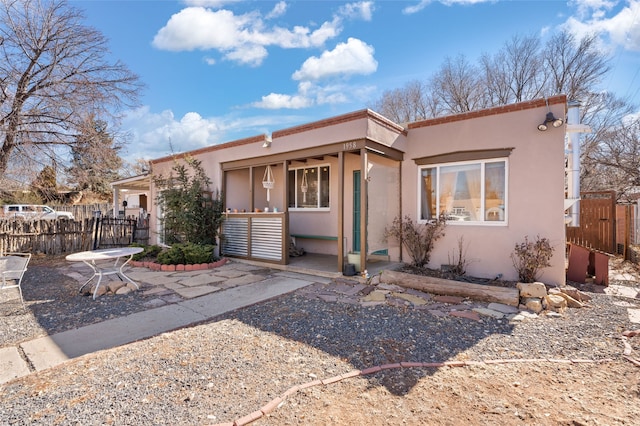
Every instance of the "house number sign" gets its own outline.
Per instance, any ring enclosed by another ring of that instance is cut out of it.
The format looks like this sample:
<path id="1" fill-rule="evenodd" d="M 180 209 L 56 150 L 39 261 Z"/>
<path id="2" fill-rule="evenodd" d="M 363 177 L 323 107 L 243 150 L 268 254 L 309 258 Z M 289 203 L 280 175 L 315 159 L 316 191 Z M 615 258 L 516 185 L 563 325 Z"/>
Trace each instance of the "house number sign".
<path id="1" fill-rule="evenodd" d="M 343 143 L 343 150 L 345 151 L 357 149 L 357 143 L 353 141 L 349 142 L 347 142 Z"/>

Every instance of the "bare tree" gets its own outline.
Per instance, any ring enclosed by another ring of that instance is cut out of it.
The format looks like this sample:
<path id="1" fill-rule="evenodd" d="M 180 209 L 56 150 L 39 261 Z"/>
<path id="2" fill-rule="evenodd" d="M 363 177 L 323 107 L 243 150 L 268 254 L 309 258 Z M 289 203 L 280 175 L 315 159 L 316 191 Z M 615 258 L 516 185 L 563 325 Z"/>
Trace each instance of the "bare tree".
<path id="1" fill-rule="evenodd" d="M 576 41 L 576 37 L 565 30 L 552 36 L 546 44 L 545 51 L 544 70 L 547 74 L 547 95 L 561 93 L 567 95 L 568 99 L 584 100 L 601 82 L 603 78 L 610 70 L 607 57 L 598 49 L 596 35 L 588 35 Z"/>
<path id="2" fill-rule="evenodd" d="M 540 49 L 540 40 L 534 36 L 521 37 L 517 35 L 511 38 L 493 57 L 485 53 L 480 60 L 484 73 L 484 82 L 487 100 L 491 106 L 496 106 L 538 98 L 543 96 L 545 81 L 543 70 L 543 61 Z"/>
<path id="3" fill-rule="evenodd" d="M 122 107 L 137 105 L 138 93 L 142 86 L 137 76 L 120 62 L 108 63 L 106 57 L 108 53 L 107 40 L 97 30 L 82 25 L 83 14 L 63 0 L 0 0 L 0 109 L 0 175 L 4 174 L 13 155 L 24 155 L 29 147 L 45 152 L 47 156 L 54 157 L 62 154 L 59 148 L 68 148 L 76 142 L 83 120 L 88 114 L 116 120 Z"/>
<path id="4" fill-rule="evenodd" d="M 487 105 L 484 95 L 484 91 L 478 77 L 480 73 L 477 67 L 472 64 L 462 55 L 458 55 L 455 59 L 447 58 L 437 73 L 431 79 L 429 85 L 433 97 L 442 103 L 443 108 L 442 113 L 449 114 L 461 113 L 483 108 Z"/>
<path id="5" fill-rule="evenodd" d="M 385 92 L 381 98 L 373 104 L 373 109 L 398 123 L 403 123 L 416 121 L 436 116 L 438 112 L 438 103 L 431 97 L 425 84 L 417 80 L 414 80 L 407 83 L 404 87 Z"/>
<path id="6" fill-rule="evenodd" d="M 640 185 L 640 116 L 628 115 L 620 120 L 618 125 L 608 127 L 598 135 L 598 143 L 594 143 L 584 150 L 582 162 L 584 166 L 581 175 L 581 182 L 584 190 L 616 190 L 618 200 L 632 201 L 632 195 L 637 196 L 637 189 Z"/>

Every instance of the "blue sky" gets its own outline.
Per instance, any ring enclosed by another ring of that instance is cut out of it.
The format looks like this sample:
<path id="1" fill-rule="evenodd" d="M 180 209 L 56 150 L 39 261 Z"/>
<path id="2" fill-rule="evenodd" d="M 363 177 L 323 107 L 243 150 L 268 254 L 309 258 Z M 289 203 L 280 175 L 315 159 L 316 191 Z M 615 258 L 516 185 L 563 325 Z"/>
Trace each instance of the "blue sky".
<path id="1" fill-rule="evenodd" d="M 601 46 L 611 58 L 612 72 L 601 88 L 640 103 L 640 0 L 624 1 L 603 0 L 541 1 L 430 0 L 400 1 L 238 1 L 196 0 L 174 1 L 134 0 L 71 0 L 72 4 L 85 12 L 87 24 L 99 30 L 108 38 L 114 59 L 122 60 L 147 85 L 141 97 L 142 107 L 128 112 L 121 129 L 131 133 L 126 155 L 127 160 L 156 158 L 175 153 L 260 134 L 368 107 L 386 90 L 399 88 L 412 79 L 425 80 L 437 70 L 446 58 L 462 54 L 474 63 L 482 53 L 496 53 L 514 35 L 539 35 L 543 41 L 557 30 L 568 29 L 579 36 L 593 30 L 601 33 Z"/>

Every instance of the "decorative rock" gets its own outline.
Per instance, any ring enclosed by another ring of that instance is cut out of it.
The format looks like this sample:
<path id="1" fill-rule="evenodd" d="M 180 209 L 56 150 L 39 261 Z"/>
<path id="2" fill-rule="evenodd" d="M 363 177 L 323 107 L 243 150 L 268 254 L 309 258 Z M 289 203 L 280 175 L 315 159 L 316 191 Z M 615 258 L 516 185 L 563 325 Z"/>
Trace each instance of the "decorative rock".
<path id="1" fill-rule="evenodd" d="M 542 298 L 547 295 L 547 291 L 546 287 L 543 283 L 539 282 L 529 283 L 523 283 L 519 282 L 516 286 L 520 292 L 520 298 L 527 298 L 531 297 Z"/>
<path id="2" fill-rule="evenodd" d="M 480 317 L 478 313 L 470 310 L 466 310 L 468 311 L 452 311 L 448 314 L 455 317 L 465 318 L 477 321 L 480 321 Z"/>
<path id="3" fill-rule="evenodd" d="M 519 312 L 519 309 L 516 307 L 499 303 L 491 303 L 486 307 L 489 309 L 500 312 L 506 314 L 514 314 Z"/>
<path id="4" fill-rule="evenodd" d="M 123 295 L 131 293 L 133 291 L 130 287 L 126 286 L 124 286 L 115 291 L 116 296 L 117 295 Z"/>
<path id="5" fill-rule="evenodd" d="M 561 313 L 567 308 L 567 301 L 562 297 L 558 295 L 552 294 L 544 297 L 542 303 L 544 308 L 554 312 Z"/>
<path id="6" fill-rule="evenodd" d="M 107 284 L 107 289 L 109 292 L 116 293 L 118 289 L 119 289 L 127 284 L 125 282 L 121 281 L 112 281 Z"/>
<path id="7" fill-rule="evenodd" d="M 414 305 L 423 305 L 427 303 L 426 300 L 420 297 L 409 294 L 403 293 L 392 293 L 393 296 L 410 302 Z"/>
<path id="8" fill-rule="evenodd" d="M 585 306 L 583 303 L 566 294 L 562 292 L 558 289 L 550 289 L 550 294 L 556 295 L 562 297 L 566 300 L 567 304 L 568 307 L 573 308 L 581 308 Z"/>
<path id="9" fill-rule="evenodd" d="M 380 283 L 380 274 L 375 274 L 371 279 L 369 283 L 371 285 L 379 285 Z"/>
<path id="10" fill-rule="evenodd" d="M 593 298 L 587 294 L 582 292 L 574 287 L 570 286 L 566 286 L 564 287 L 558 288 L 559 291 L 563 293 L 580 302 L 590 301 Z"/>
<path id="11" fill-rule="evenodd" d="M 107 287 L 102 285 L 99 287 L 97 292 L 96 295 L 99 296 L 105 295 L 108 291 Z M 95 285 L 91 287 L 91 291 L 90 294 L 94 294 L 95 289 Z"/>
<path id="12" fill-rule="evenodd" d="M 385 292 L 377 291 L 377 290 L 372 292 L 361 300 L 365 301 L 363 302 L 382 302 L 386 300 L 386 294 Z"/>
<path id="13" fill-rule="evenodd" d="M 540 298 L 527 298 L 522 302 L 524 302 L 524 306 L 529 310 L 536 313 L 540 313 L 543 309 L 543 306 Z"/>
<path id="14" fill-rule="evenodd" d="M 497 319 L 502 319 L 504 316 L 504 314 L 500 312 L 485 308 L 474 308 L 473 311 L 476 312 L 481 315 L 491 317 Z"/>

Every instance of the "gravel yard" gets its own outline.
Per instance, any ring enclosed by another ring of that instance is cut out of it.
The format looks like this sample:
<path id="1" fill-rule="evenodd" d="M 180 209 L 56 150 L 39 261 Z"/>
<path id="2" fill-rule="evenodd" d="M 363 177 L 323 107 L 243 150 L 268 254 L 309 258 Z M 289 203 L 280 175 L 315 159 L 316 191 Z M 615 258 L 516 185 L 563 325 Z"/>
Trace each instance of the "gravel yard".
<path id="1" fill-rule="evenodd" d="M 202 425 L 232 422 L 251 414 L 295 386 L 375 366 L 404 362 L 482 361 L 544 359 L 539 361 L 432 368 L 395 368 L 290 392 L 277 409 L 254 421 L 254 425 L 341 424 L 445 424 L 521 424 L 632 425 L 640 418 L 640 368 L 623 357 L 622 331 L 640 328 L 630 322 L 627 307 L 640 307 L 640 300 L 609 296 L 592 287 L 590 308 L 571 309 L 558 316 L 541 316 L 517 322 L 483 316 L 480 321 L 434 313 L 446 308 L 423 309 L 408 303 L 384 303 L 368 306 L 348 298 L 328 297 L 333 288 L 344 287 L 344 283 L 335 282 L 313 291 L 306 289 L 224 315 L 213 321 L 76 359 L 59 366 L 0 385 L 0 424 L 33 424 Z M 4 312 L 0 346 L 16 343 L 34 334 L 59 331 L 83 321 L 93 322 L 146 308 L 138 292 L 119 303 L 112 297 L 77 313 L 72 301 L 67 312 L 58 311 L 50 321 L 28 331 L 4 333 L 15 313 Z M 66 276 L 34 268 L 42 277 L 42 283 L 65 282 Z M 640 335 L 626 339 L 632 358 L 640 358 Z M 563 362 L 574 359 L 597 361 L 589 363 Z M 637 288 L 637 281 L 622 284 Z M 18 322 L 8 327 L 21 328 Z"/>

